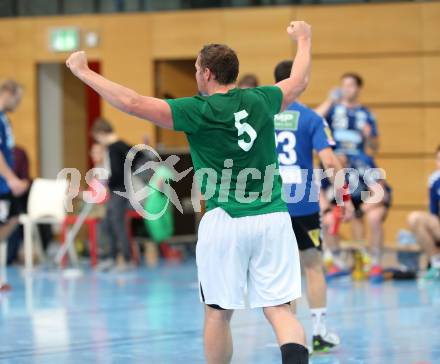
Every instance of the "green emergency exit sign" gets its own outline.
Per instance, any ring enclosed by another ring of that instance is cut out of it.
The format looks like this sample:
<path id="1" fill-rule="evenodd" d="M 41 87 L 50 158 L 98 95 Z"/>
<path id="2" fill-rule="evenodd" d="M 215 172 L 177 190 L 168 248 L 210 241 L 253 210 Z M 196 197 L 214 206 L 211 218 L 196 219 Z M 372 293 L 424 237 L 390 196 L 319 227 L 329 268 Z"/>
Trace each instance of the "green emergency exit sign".
<path id="1" fill-rule="evenodd" d="M 55 28 L 50 31 L 50 49 L 55 52 L 70 52 L 79 49 L 80 37 L 79 30 L 76 28 Z"/>

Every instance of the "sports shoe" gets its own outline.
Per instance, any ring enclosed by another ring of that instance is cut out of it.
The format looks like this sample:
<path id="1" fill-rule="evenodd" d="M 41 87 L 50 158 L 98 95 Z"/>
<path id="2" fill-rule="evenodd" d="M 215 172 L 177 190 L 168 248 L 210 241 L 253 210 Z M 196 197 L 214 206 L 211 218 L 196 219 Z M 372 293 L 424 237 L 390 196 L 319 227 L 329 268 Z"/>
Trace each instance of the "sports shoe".
<path id="1" fill-rule="evenodd" d="M 317 335 L 313 336 L 313 352 L 327 352 L 331 349 L 339 345 L 340 343 L 340 339 L 337 334 L 328 332 L 325 335 L 321 336 L 322 335 Z"/>
<path id="2" fill-rule="evenodd" d="M 345 270 L 334 264 L 333 264 L 327 268 L 326 277 L 327 280 L 330 280 L 334 278 L 345 276 L 350 274 L 350 272 L 349 270 Z"/>
<path id="3" fill-rule="evenodd" d="M 115 261 L 112 259 L 103 259 L 105 260 L 100 261 L 96 267 L 96 270 L 99 271 L 103 272 L 107 272 L 114 268 L 115 266 Z"/>
<path id="4" fill-rule="evenodd" d="M 440 279 L 440 269 L 433 267 L 431 267 L 422 277 L 422 279 L 427 280 L 435 280 Z"/>
<path id="5" fill-rule="evenodd" d="M 327 249 L 323 251 L 323 260 L 324 266 L 326 270 L 330 269 L 334 264 L 333 254 Z"/>
<path id="6" fill-rule="evenodd" d="M 136 266 L 131 262 L 120 261 L 115 265 L 114 265 L 112 269 L 109 272 L 114 274 L 130 272 L 135 270 L 136 268 Z"/>
<path id="7" fill-rule="evenodd" d="M 369 253 L 365 251 L 362 251 L 361 253 L 362 265 L 365 273 L 368 273 L 373 268 L 372 259 Z"/>
<path id="8" fill-rule="evenodd" d="M 379 283 L 383 281 L 384 280 L 383 271 L 382 267 L 379 265 L 373 265 L 370 270 L 369 275 L 370 282 L 375 283 Z"/>
<path id="9" fill-rule="evenodd" d="M 11 290 L 12 288 L 9 284 L 5 283 L 1 284 L 3 283 L 0 283 L 0 292 L 6 292 Z"/>
<path id="10" fill-rule="evenodd" d="M 165 259 L 168 260 L 176 262 L 180 262 L 183 258 L 182 252 L 166 243 L 160 243 L 159 247 L 162 254 Z"/>

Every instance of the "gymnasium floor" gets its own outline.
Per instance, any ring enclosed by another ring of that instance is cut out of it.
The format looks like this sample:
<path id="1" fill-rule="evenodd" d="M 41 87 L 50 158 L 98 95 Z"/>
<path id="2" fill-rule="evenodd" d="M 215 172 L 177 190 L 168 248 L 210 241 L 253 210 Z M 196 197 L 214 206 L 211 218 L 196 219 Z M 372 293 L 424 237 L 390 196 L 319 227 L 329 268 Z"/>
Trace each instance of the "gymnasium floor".
<path id="1" fill-rule="evenodd" d="M 203 363 L 201 332 L 203 315 L 202 306 L 198 303 L 195 262 L 191 261 L 176 265 L 163 265 L 155 269 L 147 269 L 121 274 L 108 274 L 87 272 L 81 277 L 60 277 L 60 272 L 40 271 L 25 279 L 18 269 L 8 269 L 8 280 L 13 286 L 13 291 L 0 295 L 0 363 L 57 363 L 179 363 L 190 364 Z M 321 364 L 372 363 L 383 364 L 440 363 L 440 283 L 392 282 L 372 286 L 368 283 L 354 284 L 347 277 L 331 283 L 329 294 L 330 325 L 342 336 L 343 344 L 336 353 L 312 356 L 311 363 Z M 233 363 L 271 364 L 280 363 L 279 350 L 272 334 L 259 310 L 236 313 L 233 319 L 233 332 L 236 350 Z M 310 323 L 304 301 L 299 307 L 299 315 L 310 333 Z"/>

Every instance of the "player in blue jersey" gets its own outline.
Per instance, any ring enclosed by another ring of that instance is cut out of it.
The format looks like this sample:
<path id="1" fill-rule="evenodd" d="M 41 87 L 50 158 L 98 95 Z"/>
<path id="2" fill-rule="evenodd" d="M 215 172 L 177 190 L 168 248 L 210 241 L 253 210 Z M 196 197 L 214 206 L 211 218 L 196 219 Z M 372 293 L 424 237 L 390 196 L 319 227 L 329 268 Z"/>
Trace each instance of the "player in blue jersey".
<path id="1" fill-rule="evenodd" d="M 377 282 L 383 280 L 383 272 L 381 263 L 384 241 L 384 222 L 391 204 L 392 191 L 390 186 L 386 183 L 384 174 L 378 167 L 371 156 L 362 153 L 348 157 L 348 167 L 352 169 L 354 173 L 349 173 L 349 178 L 358 180 L 357 188 L 352 191 L 352 199 L 355 209 L 355 214 L 352 224 L 354 240 L 361 241 L 365 239 L 364 224 L 364 218 L 367 223 L 367 227 L 369 231 L 368 238 L 368 250 L 363 250 L 364 264 L 367 272 L 371 281 Z M 354 180 L 349 185 L 355 186 Z"/>
<path id="2" fill-rule="evenodd" d="M 376 121 L 372 113 L 359 102 L 360 94 L 364 83 L 362 78 L 356 73 L 346 73 L 341 78 L 340 88 L 332 91 L 324 102 L 316 108 L 316 111 L 327 119 L 334 136 L 336 143 L 335 152 L 348 156 L 348 163 L 362 164 L 369 161 L 374 164 L 374 161 L 369 159 L 368 152 L 376 152 L 378 148 L 378 134 Z M 387 201 L 383 201 L 380 205 L 363 203 L 360 199 L 353 199 L 357 214 L 352 223 L 354 240 L 365 240 L 363 216 L 371 232 L 369 245 L 371 256 L 364 251 L 364 265 L 368 268 L 371 280 L 382 280 L 382 271 L 380 263 L 382 253 L 383 235 L 383 223 L 387 209 Z M 375 168 L 371 165 L 367 168 Z"/>
<path id="3" fill-rule="evenodd" d="M 408 220 L 411 229 L 416 236 L 418 242 L 422 249 L 428 256 L 430 260 L 430 269 L 423 278 L 429 279 L 440 278 L 440 145 L 436 151 L 436 171 L 432 173 L 429 179 L 429 190 L 430 212 L 416 211 L 413 212 L 409 215 Z"/>
<path id="4" fill-rule="evenodd" d="M 284 192 L 301 256 L 301 262 L 304 268 L 307 280 L 307 294 L 313 322 L 313 351 L 325 351 L 339 344 L 339 339 L 336 334 L 328 332 L 325 322 L 326 312 L 326 286 L 321 253 L 321 237 L 319 195 L 320 187 L 314 173 L 313 156 L 313 151 L 317 152 L 322 163 L 326 169 L 334 168 L 336 174 L 342 168 L 332 149 L 334 143 L 327 122 L 312 110 L 298 102 L 294 102 L 287 107 L 285 111 L 275 116 L 276 143 L 281 175 L 283 179 Z M 275 81 L 279 82 L 289 77 L 292 67 L 292 61 L 285 61 L 278 64 L 275 69 Z M 346 218 L 350 214 L 352 208 L 344 208 Z"/>
<path id="5" fill-rule="evenodd" d="M 332 91 L 324 102 L 315 109 L 318 114 L 326 118 L 333 133 L 334 138 L 336 142 L 336 150 L 348 155 L 355 155 L 365 153 L 367 147 L 373 151 L 378 150 L 378 134 L 376 121 L 372 113 L 364 106 L 360 104 L 359 99 L 361 90 L 363 86 L 363 79 L 358 74 L 352 73 L 346 73 L 341 78 L 341 83 L 340 88 Z"/>
<path id="6" fill-rule="evenodd" d="M 368 249 L 362 249 L 364 263 L 364 267 L 369 276 L 370 280 L 374 282 L 379 282 L 383 280 L 383 271 L 381 266 L 384 238 L 384 232 L 383 225 L 389 209 L 391 205 L 392 189 L 385 180 L 384 171 L 378 168 L 372 157 L 365 154 L 353 155 L 348 157 L 342 154 L 338 154 L 339 158 L 343 166 L 347 168 L 351 195 L 355 211 L 354 218 L 352 219 L 353 237 L 354 241 L 363 241 L 365 236 L 364 227 L 364 219 L 366 220 L 369 231 L 368 238 Z M 336 275 L 345 270 L 345 265 L 341 264 L 339 244 L 338 236 L 332 236 L 331 243 L 329 247 L 333 252 L 326 251 L 326 255 L 330 253 L 332 256 L 331 260 L 335 265 L 331 267 L 331 275 Z M 321 200 L 321 204 L 324 212 L 323 223 L 325 232 L 329 231 L 334 223 L 332 213 L 331 205 L 332 195 L 328 193 L 324 193 L 330 199 L 326 201 Z"/>
<path id="7" fill-rule="evenodd" d="M 14 146 L 14 140 L 11 127 L 6 113 L 14 111 L 20 102 L 22 95 L 22 88 L 19 84 L 12 80 L 7 80 L 0 83 L 0 242 L 5 240 L 10 234 L 18 223 L 18 212 L 14 203 L 14 196 L 19 196 L 26 192 L 29 186 L 27 181 L 20 180 L 13 171 L 13 155 L 12 150 Z M 0 278 L 0 291 L 9 289 L 9 286 Z"/>

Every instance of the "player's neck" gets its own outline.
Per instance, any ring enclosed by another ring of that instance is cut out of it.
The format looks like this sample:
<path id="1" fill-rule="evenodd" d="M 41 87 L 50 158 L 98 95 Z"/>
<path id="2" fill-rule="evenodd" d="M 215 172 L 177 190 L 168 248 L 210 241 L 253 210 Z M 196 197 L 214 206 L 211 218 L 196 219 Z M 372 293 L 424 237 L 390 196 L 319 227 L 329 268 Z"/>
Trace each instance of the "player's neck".
<path id="1" fill-rule="evenodd" d="M 3 98 L 0 98 L 0 112 L 5 112 L 5 110 Z"/>
<path id="2" fill-rule="evenodd" d="M 212 83 L 214 84 L 208 86 L 208 95 L 210 96 L 214 94 L 224 94 L 228 92 L 232 89 L 236 87 L 237 86 L 233 83 L 228 85 L 223 85 L 215 83 Z"/>
<path id="3" fill-rule="evenodd" d="M 353 108 L 358 106 L 359 104 L 358 100 L 356 99 L 352 100 L 343 100 L 342 103 L 348 108 Z"/>

